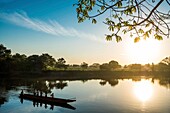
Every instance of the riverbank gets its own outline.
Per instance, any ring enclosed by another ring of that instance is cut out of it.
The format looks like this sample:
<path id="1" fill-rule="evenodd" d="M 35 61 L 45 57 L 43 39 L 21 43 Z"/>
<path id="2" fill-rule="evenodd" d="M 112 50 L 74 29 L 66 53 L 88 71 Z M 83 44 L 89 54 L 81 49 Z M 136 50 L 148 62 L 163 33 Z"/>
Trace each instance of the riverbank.
<path id="1" fill-rule="evenodd" d="M 170 77 L 170 72 L 163 72 L 161 71 L 157 72 L 139 71 L 105 71 L 46 71 L 42 72 L 20 72 L 2 73 L 0 74 L 1 76 L 1 78 L 25 78 L 23 79 L 29 78 L 50 79 L 67 80 L 71 80 L 94 79 L 107 79 L 111 78 L 120 79 L 140 78 L 145 78 L 162 77 Z"/>

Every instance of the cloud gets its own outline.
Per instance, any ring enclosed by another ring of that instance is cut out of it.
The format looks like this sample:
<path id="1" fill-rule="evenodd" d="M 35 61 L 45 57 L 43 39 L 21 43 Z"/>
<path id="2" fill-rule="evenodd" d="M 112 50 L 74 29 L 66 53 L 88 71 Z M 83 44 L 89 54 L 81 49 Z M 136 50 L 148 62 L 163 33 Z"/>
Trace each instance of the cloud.
<path id="1" fill-rule="evenodd" d="M 90 40 L 102 42 L 102 39 L 97 37 L 97 36 L 93 34 L 89 34 L 82 31 L 79 31 L 73 28 L 66 28 L 58 23 L 58 22 L 54 20 L 50 20 L 46 22 L 39 19 L 34 18 L 30 18 L 25 12 L 21 12 L 9 13 L 2 12 L 1 14 L 0 12 L 0 19 L 7 21 L 18 26 L 24 27 L 30 29 L 37 31 L 43 32 L 51 35 L 58 36 L 62 36 L 77 37 Z"/>

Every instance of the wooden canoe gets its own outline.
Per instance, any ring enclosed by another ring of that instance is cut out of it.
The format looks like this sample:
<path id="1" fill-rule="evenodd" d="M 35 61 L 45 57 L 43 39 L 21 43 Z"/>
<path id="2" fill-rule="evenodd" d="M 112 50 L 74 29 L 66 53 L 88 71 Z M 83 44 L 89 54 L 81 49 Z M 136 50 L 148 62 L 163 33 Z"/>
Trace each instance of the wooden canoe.
<path id="1" fill-rule="evenodd" d="M 68 99 L 56 98 L 41 96 L 36 96 L 28 94 L 20 94 L 20 96 L 19 97 L 24 99 L 38 101 L 48 103 L 53 103 L 51 104 L 56 103 L 67 103 L 74 102 L 77 100 L 73 99 Z"/>
<path id="2" fill-rule="evenodd" d="M 68 99 L 54 98 L 50 97 L 46 97 L 36 96 L 28 94 L 20 94 L 19 98 L 21 99 L 21 103 L 23 103 L 23 99 L 31 101 L 33 101 L 33 103 L 37 103 L 46 104 L 47 105 L 48 104 L 52 106 L 58 106 L 70 109 L 75 110 L 76 108 L 68 104 L 68 102 L 73 102 L 77 100 Z"/>

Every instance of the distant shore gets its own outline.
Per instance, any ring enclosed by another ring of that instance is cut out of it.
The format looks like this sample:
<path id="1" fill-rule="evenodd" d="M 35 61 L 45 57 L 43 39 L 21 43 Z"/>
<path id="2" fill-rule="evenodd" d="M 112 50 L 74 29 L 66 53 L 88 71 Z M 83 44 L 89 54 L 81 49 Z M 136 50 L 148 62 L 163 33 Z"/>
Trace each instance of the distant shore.
<path id="1" fill-rule="evenodd" d="M 153 71 L 155 72 L 147 71 L 44 71 L 42 72 L 18 72 L 2 73 L 1 71 L 0 75 L 1 77 L 6 78 L 36 78 L 47 79 L 70 80 L 74 80 L 91 79 L 107 79 L 111 78 L 120 79 L 128 79 L 136 77 L 143 78 L 160 77 L 170 77 L 170 72 L 168 71 Z"/>

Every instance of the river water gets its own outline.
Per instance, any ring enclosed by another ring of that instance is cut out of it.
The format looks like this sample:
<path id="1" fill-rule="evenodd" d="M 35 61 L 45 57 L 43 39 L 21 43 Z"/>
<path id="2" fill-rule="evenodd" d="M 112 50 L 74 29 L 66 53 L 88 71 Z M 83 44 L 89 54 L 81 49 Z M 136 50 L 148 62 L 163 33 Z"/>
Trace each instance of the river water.
<path id="1" fill-rule="evenodd" d="M 151 78 L 147 79 L 142 78 L 140 79 L 113 79 L 111 78 L 107 80 L 96 79 L 88 80 L 74 80 L 70 81 L 66 80 L 50 80 L 32 79 L 28 80 L 18 79 L 1 79 L 0 84 L 0 113 L 170 113 L 170 78 L 160 79 L 155 79 Z M 50 107 L 53 105 L 45 105 L 44 103 L 40 103 L 27 100 L 23 100 L 23 104 L 21 101 L 19 97 L 18 97 L 22 89 L 24 89 L 24 93 L 32 94 L 34 90 L 40 90 L 44 92 L 48 92 L 48 97 L 52 93 L 54 93 L 54 97 L 70 99 L 76 99 L 76 102 L 68 103 L 75 109 L 66 108 L 62 106 L 56 106 Z"/>

